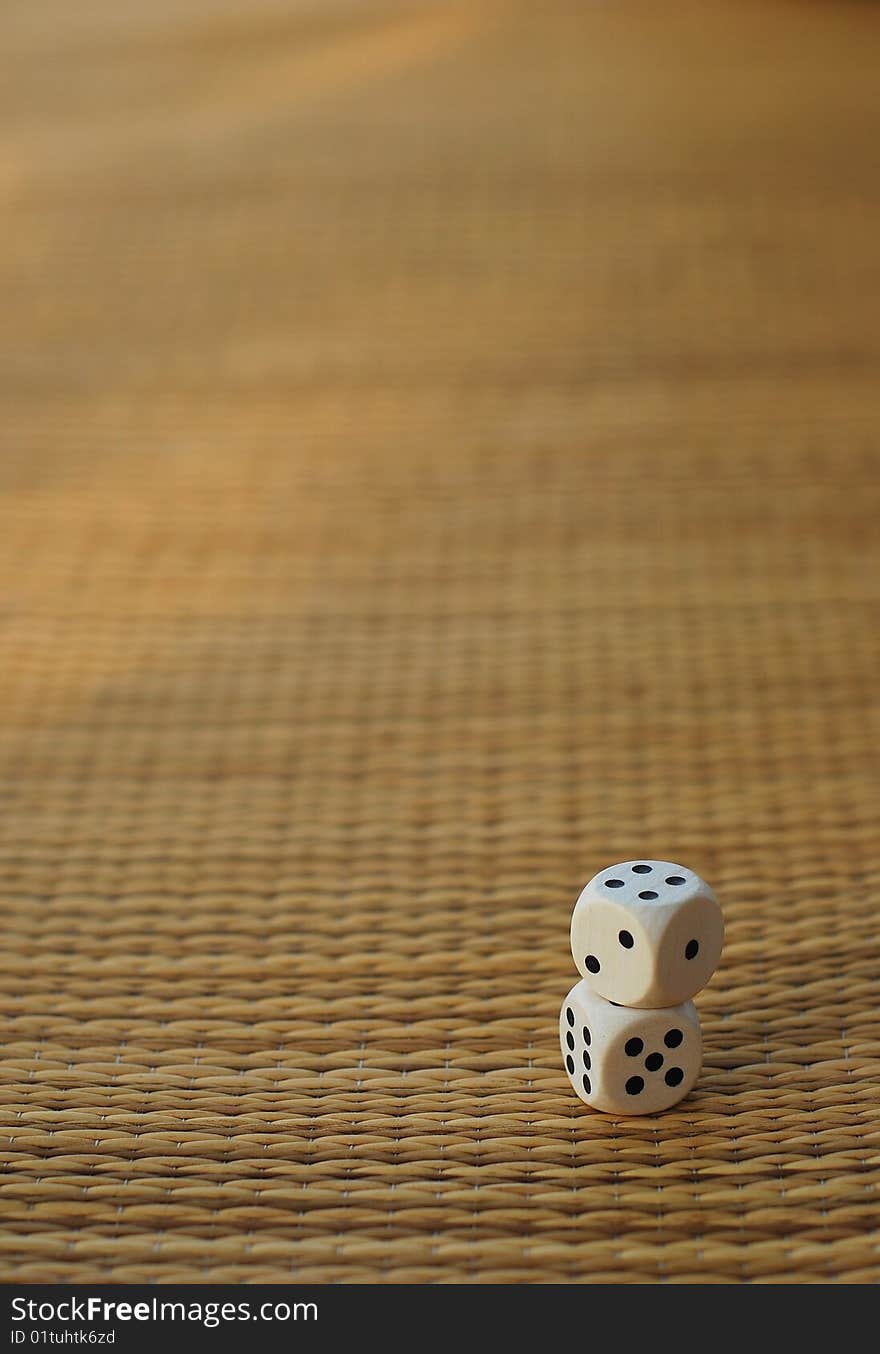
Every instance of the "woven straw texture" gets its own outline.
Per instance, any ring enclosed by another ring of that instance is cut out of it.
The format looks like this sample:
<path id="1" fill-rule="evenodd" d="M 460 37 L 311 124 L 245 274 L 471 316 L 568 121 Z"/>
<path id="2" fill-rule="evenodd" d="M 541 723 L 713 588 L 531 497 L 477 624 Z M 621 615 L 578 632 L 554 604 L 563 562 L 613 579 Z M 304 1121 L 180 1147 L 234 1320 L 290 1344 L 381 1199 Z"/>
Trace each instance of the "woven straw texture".
<path id="1" fill-rule="evenodd" d="M 3 447 L 0 462 L 0 885 L 4 909 L 2 1278 L 41 1281 L 863 1282 L 880 1280 L 877 737 L 880 466 L 876 47 L 880 9 L 869 5 L 634 5 L 237 0 L 7 0 L 3 20 L 0 138 Z M 723 963 L 700 999 L 706 1065 L 694 1093 L 665 1116 L 618 1120 L 591 1112 L 570 1093 L 556 1042 L 559 1002 L 575 979 L 567 928 L 578 888 L 600 866 L 642 854 L 686 862 L 716 886 L 729 924 Z"/>

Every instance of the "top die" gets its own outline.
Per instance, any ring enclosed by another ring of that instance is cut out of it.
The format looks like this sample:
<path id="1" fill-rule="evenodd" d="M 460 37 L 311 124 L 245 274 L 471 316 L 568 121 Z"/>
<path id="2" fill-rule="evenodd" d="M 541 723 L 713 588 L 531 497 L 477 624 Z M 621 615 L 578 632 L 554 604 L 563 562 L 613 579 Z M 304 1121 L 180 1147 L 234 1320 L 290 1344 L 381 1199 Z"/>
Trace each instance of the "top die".
<path id="1" fill-rule="evenodd" d="M 676 1005 L 693 997 L 708 981 L 718 964 L 725 932 L 721 910 L 712 889 L 694 872 L 674 863 L 646 859 L 630 861 L 603 869 L 587 883 L 576 902 L 571 923 L 571 948 L 578 971 L 601 997 L 620 1005 L 638 1008 L 654 1008 Z"/>

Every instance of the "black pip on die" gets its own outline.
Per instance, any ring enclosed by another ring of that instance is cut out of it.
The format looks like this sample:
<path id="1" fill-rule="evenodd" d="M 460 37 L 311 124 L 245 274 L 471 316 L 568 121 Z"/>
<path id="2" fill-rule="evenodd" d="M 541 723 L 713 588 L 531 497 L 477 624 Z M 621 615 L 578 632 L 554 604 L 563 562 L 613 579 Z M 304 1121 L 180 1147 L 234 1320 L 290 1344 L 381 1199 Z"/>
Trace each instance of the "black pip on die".
<path id="1" fill-rule="evenodd" d="M 711 888 L 693 872 L 667 861 L 635 860 L 602 870 L 584 888 L 576 904 L 571 923 L 572 954 L 582 979 L 565 998 L 560 1017 L 560 1038 L 566 1069 L 577 1094 L 594 1108 L 615 1113 L 653 1113 L 673 1105 L 689 1091 L 701 1070 L 702 1040 L 698 1016 L 690 999 L 706 984 L 717 965 L 723 941 L 723 915 Z"/>

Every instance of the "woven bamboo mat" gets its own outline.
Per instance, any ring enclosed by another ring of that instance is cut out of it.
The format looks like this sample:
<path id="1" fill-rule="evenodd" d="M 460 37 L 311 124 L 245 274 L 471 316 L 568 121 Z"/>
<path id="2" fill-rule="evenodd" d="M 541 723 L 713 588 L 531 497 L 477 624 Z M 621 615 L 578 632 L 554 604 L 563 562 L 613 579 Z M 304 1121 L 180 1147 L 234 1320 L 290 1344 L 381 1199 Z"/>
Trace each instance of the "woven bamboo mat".
<path id="1" fill-rule="evenodd" d="M 0 134 L 3 449 L 0 464 L 0 887 L 4 906 L 2 1276 L 9 1281 L 875 1281 L 880 1278 L 877 755 L 878 515 L 878 7 L 861 5 L 441 4 L 13 0 L 4 7 Z M 575 978 L 566 932 L 578 888 L 601 865 L 643 853 L 686 862 L 714 883 L 727 914 L 723 965 L 699 1000 L 707 1062 L 695 1093 L 665 1117 L 616 1120 L 590 1112 L 569 1092 L 557 1050 L 557 1007 Z"/>

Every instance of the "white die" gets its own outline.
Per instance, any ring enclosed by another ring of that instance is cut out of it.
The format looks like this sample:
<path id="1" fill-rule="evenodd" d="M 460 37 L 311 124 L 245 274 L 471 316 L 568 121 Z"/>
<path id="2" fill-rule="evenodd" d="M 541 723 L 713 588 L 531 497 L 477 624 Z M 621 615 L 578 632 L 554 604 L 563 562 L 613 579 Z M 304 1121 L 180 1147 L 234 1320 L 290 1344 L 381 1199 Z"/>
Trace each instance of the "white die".
<path id="1" fill-rule="evenodd" d="M 560 1038 L 563 1058 L 569 1078 L 578 1096 L 594 1109 L 619 1114 L 651 1114 L 669 1108 L 684 1097 L 698 1078 L 702 1060 L 702 1036 L 697 1012 L 690 1001 L 671 1007 L 650 1010 L 627 1008 L 604 1000 L 583 979 L 567 995 L 560 1011 Z"/>
<path id="2" fill-rule="evenodd" d="M 711 888 L 696 873 L 674 863 L 652 860 L 634 860 L 602 869 L 583 889 L 574 908 L 571 925 L 571 948 L 577 969 L 594 990 L 609 1001 L 640 1008 L 673 1006 L 693 996 L 705 985 L 716 968 L 722 948 L 724 929 L 721 909 Z"/>

